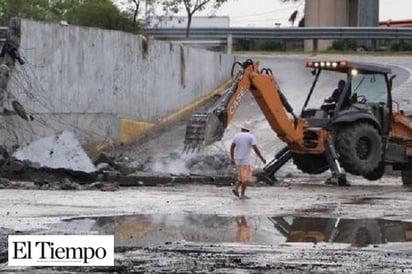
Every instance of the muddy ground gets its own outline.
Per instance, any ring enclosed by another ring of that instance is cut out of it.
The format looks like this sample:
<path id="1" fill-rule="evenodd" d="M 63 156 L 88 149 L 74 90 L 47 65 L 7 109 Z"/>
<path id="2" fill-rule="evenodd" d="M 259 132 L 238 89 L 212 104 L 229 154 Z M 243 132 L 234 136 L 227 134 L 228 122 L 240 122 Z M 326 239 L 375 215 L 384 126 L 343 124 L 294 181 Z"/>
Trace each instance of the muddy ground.
<path id="1" fill-rule="evenodd" d="M 255 187 L 250 189 L 251 200 L 240 200 L 231 195 L 229 187 L 202 186 L 198 185 L 155 188 L 122 188 L 115 192 L 85 191 L 58 191 L 2 190 L 1 209 L 0 213 L 4 233 L 17 234 L 114 234 L 116 249 L 115 267 L 110 270 L 170 273 L 170 272 L 259 273 L 263 271 L 299 272 L 398 273 L 412 271 L 411 247 L 412 217 L 410 210 L 412 204 L 410 188 L 403 187 L 396 178 L 386 178 L 379 183 L 369 184 L 354 181 L 351 187 L 336 187 L 322 184 L 317 180 L 302 177 L 288 180 L 289 186 Z M 89 268 L 29 268 L 28 272 L 105 271 L 109 269 Z M 17 271 L 3 261 L 1 272 Z"/>
<path id="2" fill-rule="evenodd" d="M 135 171 L 157 174 L 224 176 L 229 177 L 224 187 L 198 181 L 188 184 L 163 184 L 159 187 L 123 187 L 109 180 L 104 187 L 88 187 L 91 182 L 74 184 L 70 179 L 52 177 L 47 184 L 11 180 L 3 182 L 4 188 L 0 190 L 0 272 L 28 272 L 32 273 L 59 272 L 87 272 L 224 273 L 399 273 L 412 272 L 412 239 L 411 188 L 403 186 L 397 173 L 390 172 L 380 180 L 371 182 L 355 176 L 349 176 L 351 187 L 340 187 L 323 184 L 330 172 L 315 176 L 302 175 L 290 162 L 277 173 L 279 182 L 273 186 L 257 183 L 249 189 L 251 200 L 240 200 L 231 194 L 230 186 L 233 169 L 228 165 L 228 150 L 232 137 L 245 117 L 253 121 L 255 134 L 265 156 L 269 159 L 283 145 L 270 129 L 253 99 L 249 96 L 244 100 L 234 121 L 228 128 L 222 141 L 196 154 L 182 155 L 185 121 L 134 146 L 107 152 L 108 157 L 124 168 L 123 173 Z M 16 268 L 7 266 L 7 237 L 12 234 L 115 234 L 115 266 L 106 268 L 51 268 Z M 259 57 L 265 67 L 271 67 L 283 91 L 298 113 L 313 77 L 303 66 L 304 56 L 272 57 Z M 396 74 L 394 97 L 407 112 L 410 102 L 412 57 L 384 57 L 345 56 L 344 59 L 378 62 L 390 65 Z M 334 74 L 325 78 L 323 94 L 316 98 L 319 102 L 328 96 L 338 79 Z M 263 167 L 256 161 L 256 167 Z"/>

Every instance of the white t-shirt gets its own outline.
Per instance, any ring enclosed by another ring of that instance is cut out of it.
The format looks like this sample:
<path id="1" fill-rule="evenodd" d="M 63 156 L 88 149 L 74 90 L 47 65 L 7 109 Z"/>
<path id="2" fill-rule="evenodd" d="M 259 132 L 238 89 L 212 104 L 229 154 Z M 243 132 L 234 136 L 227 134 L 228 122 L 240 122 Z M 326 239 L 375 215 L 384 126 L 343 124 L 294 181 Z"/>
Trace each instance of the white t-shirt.
<path id="1" fill-rule="evenodd" d="M 256 145 L 256 139 L 254 135 L 249 132 L 237 132 L 234 137 L 233 142 L 235 145 L 235 149 L 234 153 L 235 163 L 238 165 L 249 165 L 251 164 L 250 157 L 250 152 L 253 145 Z"/>

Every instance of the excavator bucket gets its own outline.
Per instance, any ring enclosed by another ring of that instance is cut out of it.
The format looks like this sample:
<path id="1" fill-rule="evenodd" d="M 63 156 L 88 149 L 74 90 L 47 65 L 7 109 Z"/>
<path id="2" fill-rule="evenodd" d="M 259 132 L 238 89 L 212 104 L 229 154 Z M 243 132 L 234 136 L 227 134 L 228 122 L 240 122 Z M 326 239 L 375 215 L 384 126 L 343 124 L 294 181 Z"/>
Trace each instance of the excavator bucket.
<path id="1" fill-rule="evenodd" d="M 222 139 L 224 131 L 224 129 L 221 122 L 214 113 L 201 112 L 203 113 L 195 113 L 191 115 L 187 124 L 186 129 L 184 144 L 184 150 L 182 151 L 189 153 L 198 151 L 202 148 L 213 143 L 214 142 Z"/>

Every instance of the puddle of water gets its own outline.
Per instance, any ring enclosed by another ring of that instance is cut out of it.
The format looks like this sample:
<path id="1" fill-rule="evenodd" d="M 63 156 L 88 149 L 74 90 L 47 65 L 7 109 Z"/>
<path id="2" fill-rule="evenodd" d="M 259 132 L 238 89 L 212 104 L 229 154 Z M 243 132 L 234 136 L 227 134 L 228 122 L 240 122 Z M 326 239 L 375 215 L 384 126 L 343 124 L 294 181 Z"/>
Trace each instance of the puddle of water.
<path id="1" fill-rule="evenodd" d="M 82 233 L 108 234 L 115 235 L 115 247 L 137 247 L 156 246 L 178 241 L 183 241 L 209 243 L 226 243 L 231 242 L 268 245 L 289 242 L 312 242 L 347 243 L 357 246 L 365 246 L 371 244 L 412 241 L 412 223 L 379 219 L 351 219 L 276 217 L 227 217 L 215 215 L 181 214 L 175 215 L 140 215 L 68 219 L 61 223 L 55 225 L 51 228 L 61 232 Z"/>

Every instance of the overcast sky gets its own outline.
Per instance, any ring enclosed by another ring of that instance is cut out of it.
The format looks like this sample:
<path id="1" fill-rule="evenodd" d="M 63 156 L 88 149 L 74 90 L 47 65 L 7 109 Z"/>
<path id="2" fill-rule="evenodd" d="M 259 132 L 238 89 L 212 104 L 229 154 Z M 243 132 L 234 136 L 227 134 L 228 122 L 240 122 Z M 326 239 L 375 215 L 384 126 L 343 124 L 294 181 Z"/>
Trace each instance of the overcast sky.
<path id="1" fill-rule="evenodd" d="M 304 5 L 302 0 L 298 3 L 282 4 L 281 5 L 279 0 L 228 0 L 216 13 L 216 15 L 226 15 L 230 16 L 230 22 L 231 26 L 259 26 L 268 27 L 272 26 L 276 23 L 281 23 L 282 26 L 288 25 L 288 19 L 290 15 L 294 10 L 298 9 L 299 12 L 297 22 L 302 17 Z M 380 21 L 391 19 L 393 20 L 406 19 L 412 19 L 412 0 L 380 0 Z M 195 15 L 211 15 L 211 12 L 206 11 Z"/>

